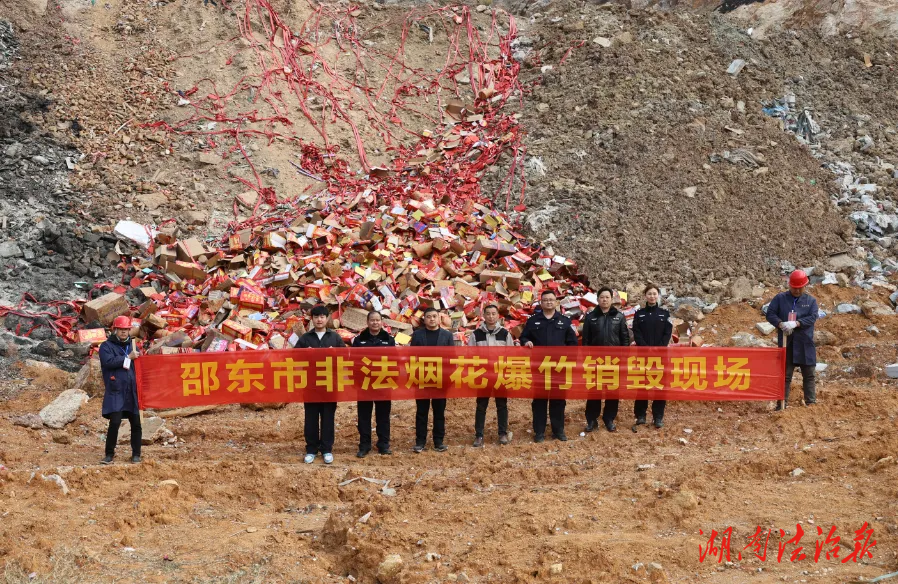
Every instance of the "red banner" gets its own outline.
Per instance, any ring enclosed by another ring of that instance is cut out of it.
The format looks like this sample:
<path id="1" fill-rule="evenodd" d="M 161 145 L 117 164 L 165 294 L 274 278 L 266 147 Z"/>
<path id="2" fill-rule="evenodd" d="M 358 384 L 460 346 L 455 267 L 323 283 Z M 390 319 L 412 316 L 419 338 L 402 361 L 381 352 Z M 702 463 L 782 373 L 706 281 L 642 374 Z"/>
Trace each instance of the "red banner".
<path id="1" fill-rule="evenodd" d="M 396 347 L 224 352 L 142 356 L 135 361 L 140 408 L 164 408 L 235 403 L 284 402 L 323 402 L 369 400 L 405 400 L 419 398 L 465 398 L 486 396 L 520 398 L 706 400 L 779 400 L 784 396 L 785 352 L 780 349 L 616 347 L 540 347 L 532 349 L 500 347 Z"/>

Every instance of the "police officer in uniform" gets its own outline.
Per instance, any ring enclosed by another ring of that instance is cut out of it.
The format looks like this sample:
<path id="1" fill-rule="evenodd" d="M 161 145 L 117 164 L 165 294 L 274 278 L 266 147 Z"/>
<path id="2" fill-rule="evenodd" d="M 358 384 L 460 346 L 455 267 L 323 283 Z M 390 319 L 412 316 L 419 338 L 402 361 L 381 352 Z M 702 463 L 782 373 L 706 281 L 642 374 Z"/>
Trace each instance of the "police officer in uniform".
<path id="1" fill-rule="evenodd" d="M 393 454 L 390 448 L 390 426 L 391 400 L 379 400 L 377 401 L 358 401 L 358 417 L 359 449 L 356 457 L 363 458 L 371 451 L 371 428 L 372 409 L 376 418 L 377 448 L 381 455 Z M 395 339 L 384 330 L 382 316 L 376 311 L 370 311 L 367 316 L 367 328 L 353 339 L 352 347 L 395 347 Z"/>
<path id="2" fill-rule="evenodd" d="M 429 412 L 433 409 L 433 428 L 432 433 L 434 450 L 438 452 L 444 452 L 448 450 L 448 446 L 444 444 L 445 432 L 445 411 L 447 402 L 446 398 L 429 399 L 425 398 L 416 400 L 416 416 L 415 420 L 416 442 L 412 452 L 419 453 L 424 451 L 426 443 Z M 440 327 L 440 313 L 434 308 L 430 307 L 425 310 L 423 316 L 424 326 L 414 332 L 410 344 L 412 346 L 454 346 L 454 341 L 452 333 Z"/>
<path id="3" fill-rule="evenodd" d="M 537 346 L 577 346 L 577 335 L 569 318 L 557 311 L 558 299 L 554 291 L 548 289 L 543 291 L 540 297 L 541 310 L 529 318 L 519 339 L 521 345 L 530 348 Z M 552 428 L 553 438 L 560 441 L 567 441 L 564 429 L 564 418 L 566 399 L 533 399 L 532 404 L 534 442 L 542 443 L 545 439 L 547 408 Z"/>
<path id="4" fill-rule="evenodd" d="M 644 294 L 646 301 L 645 306 L 636 312 L 633 324 L 633 335 L 637 346 L 667 347 L 671 340 L 673 328 L 669 312 L 660 307 L 659 303 L 660 295 L 659 289 L 653 284 L 648 284 L 644 290 Z M 666 400 L 652 400 L 653 425 L 657 428 L 663 428 Z M 648 407 L 648 400 L 636 400 L 634 407 L 636 421 L 632 429 L 636 431 L 637 426 L 646 424 L 646 414 Z"/>

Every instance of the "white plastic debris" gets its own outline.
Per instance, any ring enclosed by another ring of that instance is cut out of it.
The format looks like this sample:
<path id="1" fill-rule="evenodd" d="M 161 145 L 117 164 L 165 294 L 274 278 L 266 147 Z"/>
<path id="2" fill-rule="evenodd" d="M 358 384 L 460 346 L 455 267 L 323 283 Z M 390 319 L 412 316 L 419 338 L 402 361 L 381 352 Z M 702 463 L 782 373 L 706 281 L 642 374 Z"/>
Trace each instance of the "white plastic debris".
<path id="1" fill-rule="evenodd" d="M 114 234 L 120 238 L 129 240 L 145 248 L 147 248 L 157 233 L 156 229 L 131 221 L 119 221 L 114 228 Z"/>

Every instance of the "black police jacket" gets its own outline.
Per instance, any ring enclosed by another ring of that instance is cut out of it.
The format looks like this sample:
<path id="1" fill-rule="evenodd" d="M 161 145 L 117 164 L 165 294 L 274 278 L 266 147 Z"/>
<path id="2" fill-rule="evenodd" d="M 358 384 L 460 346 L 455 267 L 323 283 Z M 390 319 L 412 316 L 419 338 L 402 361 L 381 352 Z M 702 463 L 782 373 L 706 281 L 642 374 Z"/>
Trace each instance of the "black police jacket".
<path id="1" fill-rule="evenodd" d="M 577 346 L 577 335 L 569 318 L 556 311 L 551 319 L 546 318 L 542 312 L 537 313 L 529 318 L 519 339 L 522 345 L 532 341 L 534 346 Z"/>

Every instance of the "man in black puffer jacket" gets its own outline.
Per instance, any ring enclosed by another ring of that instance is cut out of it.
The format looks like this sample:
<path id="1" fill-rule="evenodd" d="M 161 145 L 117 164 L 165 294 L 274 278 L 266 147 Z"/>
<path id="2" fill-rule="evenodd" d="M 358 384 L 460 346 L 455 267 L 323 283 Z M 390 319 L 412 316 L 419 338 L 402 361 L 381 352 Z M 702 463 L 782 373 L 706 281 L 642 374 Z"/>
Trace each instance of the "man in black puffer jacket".
<path id="1" fill-rule="evenodd" d="M 359 449 L 356 457 L 363 458 L 371 451 L 371 436 L 372 428 L 371 423 L 372 409 L 375 413 L 378 451 L 382 455 L 392 454 L 390 447 L 390 428 L 391 400 L 379 400 L 377 401 L 358 401 L 358 415 Z M 367 317 L 367 324 L 368 328 L 353 339 L 352 347 L 395 347 L 395 339 L 383 329 L 383 323 L 382 316 L 376 311 L 370 311 Z"/>
<path id="2" fill-rule="evenodd" d="M 612 306 L 613 291 L 609 288 L 605 287 L 599 290 L 598 299 L 599 305 L 585 317 L 582 334 L 583 346 L 629 346 L 631 341 L 630 333 L 625 315 Z M 616 399 L 605 399 L 605 412 L 602 414 L 602 399 L 591 399 L 586 401 L 586 432 L 592 432 L 596 427 L 600 414 L 606 429 L 610 432 L 616 432 L 615 421 L 620 401 Z"/>

